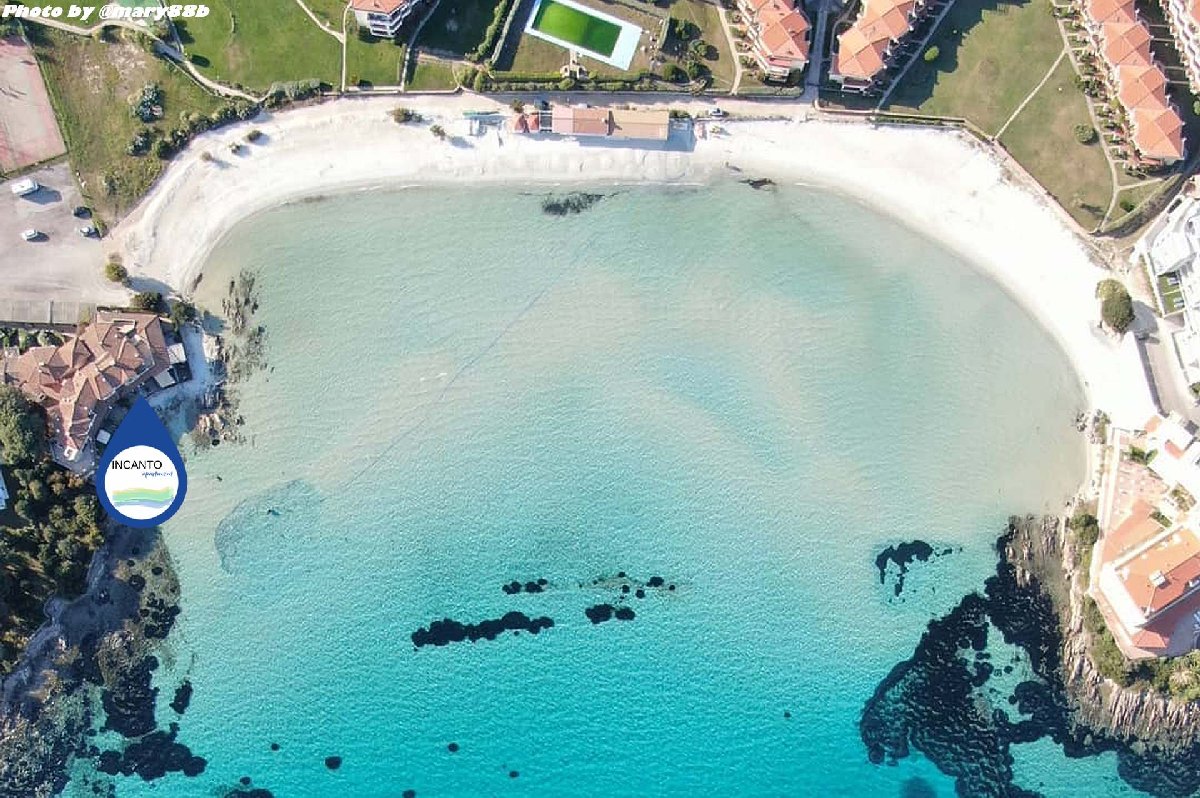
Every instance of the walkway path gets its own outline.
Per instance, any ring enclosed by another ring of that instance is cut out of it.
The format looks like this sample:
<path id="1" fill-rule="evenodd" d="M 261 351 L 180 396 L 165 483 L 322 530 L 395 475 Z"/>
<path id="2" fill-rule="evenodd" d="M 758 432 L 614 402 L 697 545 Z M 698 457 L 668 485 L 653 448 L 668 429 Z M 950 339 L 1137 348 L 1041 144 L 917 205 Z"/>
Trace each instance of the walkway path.
<path id="1" fill-rule="evenodd" d="M 333 37 L 344 45 L 345 43 L 345 32 L 339 32 L 325 23 L 312 12 L 306 4 L 301 0 L 295 0 L 299 6 L 321 30 Z M 345 19 L 345 15 L 343 15 L 343 22 Z"/>
<path id="2" fill-rule="evenodd" d="M 346 82 L 347 82 L 348 40 L 346 34 L 350 9 L 348 2 L 344 9 L 342 21 L 343 34 L 341 38 L 341 80 L 340 78 L 341 91 L 345 92 L 347 87 Z"/>
<path id="3" fill-rule="evenodd" d="M 805 94 L 806 98 L 811 90 L 813 102 L 817 100 L 824 66 L 826 37 L 826 29 L 830 13 L 835 9 L 830 6 L 836 5 L 837 0 L 816 0 L 817 9 L 816 14 L 816 22 L 811 39 L 812 44 L 805 84 Z"/>
<path id="4" fill-rule="evenodd" d="M 1067 56 L 1067 50 L 1064 46 L 1064 49 L 1050 67 L 1042 79 L 1026 97 L 1022 101 L 1000 128 L 991 138 L 997 141 L 1026 106 L 1048 81 L 1060 64 L 1063 59 Z"/>

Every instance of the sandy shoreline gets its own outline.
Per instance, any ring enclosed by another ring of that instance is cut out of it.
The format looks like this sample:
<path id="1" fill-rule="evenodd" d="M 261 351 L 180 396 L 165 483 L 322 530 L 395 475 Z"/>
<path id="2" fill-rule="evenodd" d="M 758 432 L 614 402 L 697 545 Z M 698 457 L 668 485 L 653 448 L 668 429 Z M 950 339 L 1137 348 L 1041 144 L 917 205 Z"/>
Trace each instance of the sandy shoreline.
<path id="1" fill-rule="evenodd" d="M 262 210 L 309 196 L 405 184 L 494 182 L 559 184 L 584 181 L 596 183 L 702 182 L 736 167 L 751 175 L 814 184 L 850 195 L 891 215 L 958 252 L 998 282 L 1053 334 L 1072 361 L 1092 407 L 1104 410 L 1119 425 L 1139 427 L 1155 408 L 1133 336 L 1117 341 L 1099 330 L 1094 285 L 1108 273 L 1097 265 L 1064 221 L 1063 213 L 1006 169 L 993 153 L 967 135 L 946 131 L 805 120 L 802 106 L 770 106 L 774 113 L 785 113 L 794 120 L 724 123 L 727 134 L 697 141 L 692 151 L 650 150 L 490 132 L 486 137 L 469 137 L 460 111 L 500 106 L 474 95 L 404 101 L 431 120 L 440 122 L 457 141 L 437 141 L 423 125 L 396 125 L 387 114 L 401 102 L 391 98 L 340 100 L 291 111 L 203 135 L 176 160 L 143 203 L 114 232 L 114 242 L 140 286 L 189 290 L 215 244 L 238 222 Z M 265 133 L 264 139 L 235 156 L 227 148 L 253 127 Z M 756 107 L 723 104 L 736 113 Z"/>

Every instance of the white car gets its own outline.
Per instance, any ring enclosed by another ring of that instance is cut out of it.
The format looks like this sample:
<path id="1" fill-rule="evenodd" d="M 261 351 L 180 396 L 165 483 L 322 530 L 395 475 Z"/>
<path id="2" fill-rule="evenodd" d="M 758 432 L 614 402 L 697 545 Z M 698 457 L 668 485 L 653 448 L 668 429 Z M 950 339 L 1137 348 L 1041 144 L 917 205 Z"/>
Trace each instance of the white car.
<path id="1" fill-rule="evenodd" d="M 14 196 L 23 197 L 38 191 L 41 187 L 36 181 L 31 178 L 24 178 L 13 183 L 9 188 Z"/>
<path id="2" fill-rule="evenodd" d="M 714 107 L 710 112 L 709 110 L 709 116 L 717 119 L 724 118 L 726 115 L 725 111 L 718 107 Z"/>
<path id="3" fill-rule="evenodd" d="M 26 242 L 34 241 L 42 237 L 42 233 L 39 231 L 33 228 L 22 231 L 21 236 Z"/>

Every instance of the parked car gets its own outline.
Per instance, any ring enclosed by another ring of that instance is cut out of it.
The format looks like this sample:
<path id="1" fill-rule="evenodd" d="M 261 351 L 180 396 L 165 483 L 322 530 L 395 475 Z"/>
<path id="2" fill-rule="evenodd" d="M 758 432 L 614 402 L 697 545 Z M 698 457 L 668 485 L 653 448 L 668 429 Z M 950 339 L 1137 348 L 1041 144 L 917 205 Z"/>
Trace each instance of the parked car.
<path id="1" fill-rule="evenodd" d="M 41 187 L 36 181 L 31 178 L 24 178 L 13 183 L 9 188 L 14 196 L 23 197 L 38 191 Z"/>
<path id="2" fill-rule="evenodd" d="M 718 107 L 714 107 L 709 113 L 708 115 L 713 118 L 723 118 L 727 115 L 722 109 Z"/>
<path id="3" fill-rule="evenodd" d="M 86 206 L 76 206 L 73 210 L 73 214 L 76 218 L 85 219 L 90 219 L 92 215 L 91 209 Z"/>
<path id="4" fill-rule="evenodd" d="M 80 235 L 84 237 L 92 237 L 98 234 L 97 228 L 93 225 L 79 226 L 77 230 Z"/>
<path id="5" fill-rule="evenodd" d="M 45 234 L 33 228 L 22 231 L 21 235 L 24 240 L 28 242 L 39 240 Z"/>

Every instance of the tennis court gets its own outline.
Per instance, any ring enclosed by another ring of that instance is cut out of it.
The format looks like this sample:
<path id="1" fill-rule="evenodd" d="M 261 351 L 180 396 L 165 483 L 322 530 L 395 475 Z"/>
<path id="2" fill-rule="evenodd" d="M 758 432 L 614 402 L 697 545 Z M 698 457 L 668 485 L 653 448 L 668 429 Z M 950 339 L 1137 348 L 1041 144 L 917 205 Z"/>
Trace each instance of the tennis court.
<path id="1" fill-rule="evenodd" d="M 19 36 L 0 37 L 0 172 L 9 173 L 63 154 L 66 150 L 48 94 L 32 50 Z"/>

